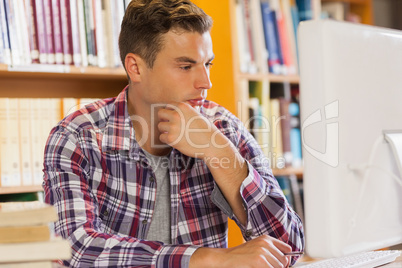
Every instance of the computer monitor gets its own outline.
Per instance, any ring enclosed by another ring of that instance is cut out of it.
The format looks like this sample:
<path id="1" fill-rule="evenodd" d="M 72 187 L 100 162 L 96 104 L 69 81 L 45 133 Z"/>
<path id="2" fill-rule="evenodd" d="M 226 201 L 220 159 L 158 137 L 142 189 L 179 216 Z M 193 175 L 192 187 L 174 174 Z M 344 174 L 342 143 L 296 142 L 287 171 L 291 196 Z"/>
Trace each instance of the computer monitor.
<path id="1" fill-rule="evenodd" d="M 300 67 L 300 101 L 304 170 L 304 191 L 306 250 L 311 257 L 336 257 L 364 251 L 375 250 L 402 243 L 402 178 L 401 173 L 402 137 L 402 32 L 378 27 L 327 20 L 303 21 L 298 28 Z"/>

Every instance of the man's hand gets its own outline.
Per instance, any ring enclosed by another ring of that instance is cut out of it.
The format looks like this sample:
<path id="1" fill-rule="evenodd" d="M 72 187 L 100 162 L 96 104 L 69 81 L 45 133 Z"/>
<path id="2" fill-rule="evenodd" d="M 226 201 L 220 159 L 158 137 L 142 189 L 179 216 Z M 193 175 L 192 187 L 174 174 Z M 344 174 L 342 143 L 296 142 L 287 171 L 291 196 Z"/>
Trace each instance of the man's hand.
<path id="1" fill-rule="evenodd" d="M 253 268 L 251 267 L 262 268 L 266 267 L 273 268 L 271 267 L 278 268 L 289 267 L 290 263 L 290 256 L 285 256 L 284 253 L 291 252 L 292 248 L 285 243 L 277 239 L 271 237 L 267 235 L 263 235 L 250 241 L 236 247 L 225 249 L 203 248 L 196 250 L 190 260 L 189 268 L 206 267 L 232 268 L 235 267 Z"/>
<path id="2" fill-rule="evenodd" d="M 205 159 L 209 156 L 214 156 L 213 152 L 221 150 L 223 148 L 230 146 L 230 141 L 215 127 L 213 123 L 200 114 L 197 110 L 186 103 L 176 103 L 170 104 L 158 111 L 158 117 L 160 121 L 158 125 L 158 128 L 161 133 L 160 137 L 160 141 L 171 146 L 186 155 L 192 157 Z"/>

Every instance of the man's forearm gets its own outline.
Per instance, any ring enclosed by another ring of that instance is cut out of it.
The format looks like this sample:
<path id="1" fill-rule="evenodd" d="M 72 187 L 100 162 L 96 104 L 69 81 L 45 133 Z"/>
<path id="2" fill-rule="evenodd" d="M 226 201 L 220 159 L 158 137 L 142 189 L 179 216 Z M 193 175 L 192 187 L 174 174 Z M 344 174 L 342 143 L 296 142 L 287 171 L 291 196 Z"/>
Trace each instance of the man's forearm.
<path id="1" fill-rule="evenodd" d="M 247 221 L 247 215 L 243 205 L 243 201 L 239 191 L 242 183 L 248 174 L 248 167 L 246 162 L 233 146 L 228 146 L 219 150 L 212 156 L 206 157 L 204 160 L 221 191 L 231 207 L 233 212 L 242 225 L 245 226 Z"/>

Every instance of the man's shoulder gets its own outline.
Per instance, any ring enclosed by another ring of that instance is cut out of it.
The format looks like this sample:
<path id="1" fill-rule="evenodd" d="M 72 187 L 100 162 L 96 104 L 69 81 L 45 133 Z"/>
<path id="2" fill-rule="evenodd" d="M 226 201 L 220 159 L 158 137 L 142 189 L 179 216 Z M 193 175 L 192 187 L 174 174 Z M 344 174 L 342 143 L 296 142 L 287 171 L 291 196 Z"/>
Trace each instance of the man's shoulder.
<path id="1" fill-rule="evenodd" d="M 61 120 L 57 126 L 61 128 L 66 129 L 70 132 L 79 132 L 86 129 L 101 129 L 105 127 L 108 121 L 114 105 L 116 97 L 111 98 L 95 100 L 92 102 L 83 103 L 81 107 L 77 110 L 71 113 Z"/>

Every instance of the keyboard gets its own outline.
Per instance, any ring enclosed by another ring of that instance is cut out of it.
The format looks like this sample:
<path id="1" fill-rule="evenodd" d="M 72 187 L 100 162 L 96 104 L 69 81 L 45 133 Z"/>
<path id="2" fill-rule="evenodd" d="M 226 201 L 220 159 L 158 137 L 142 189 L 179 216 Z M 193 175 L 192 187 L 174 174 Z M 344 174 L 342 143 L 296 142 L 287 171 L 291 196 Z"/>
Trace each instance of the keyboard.
<path id="1" fill-rule="evenodd" d="M 330 259 L 319 261 L 314 263 L 300 266 L 303 268 L 364 268 L 370 268 L 379 266 L 394 261 L 401 253 L 401 251 L 393 250 L 386 250 L 382 251 L 374 251 L 364 252 L 347 256 Z"/>

